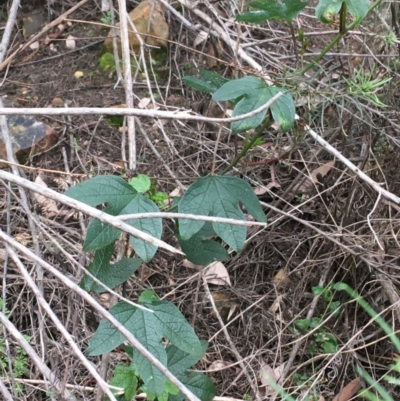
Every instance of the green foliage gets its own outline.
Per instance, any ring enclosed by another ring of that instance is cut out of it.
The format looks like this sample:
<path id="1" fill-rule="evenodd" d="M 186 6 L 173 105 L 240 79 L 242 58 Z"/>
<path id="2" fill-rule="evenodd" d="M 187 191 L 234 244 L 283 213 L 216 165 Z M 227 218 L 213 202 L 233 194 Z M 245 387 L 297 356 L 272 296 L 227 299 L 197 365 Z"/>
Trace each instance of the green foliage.
<path id="1" fill-rule="evenodd" d="M 194 331 L 174 304 L 164 300 L 160 300 L 153 291 L 144 291 L 139 298 L 139 303 L 154 313 L 149 312 L 120 301 L 109 312 L 128 330 L 164 365 L 185 385 L 203 401 L 211 401 L 215 394 L 215 387 L 208 377 L 200 373 L 190 372 L 189 368 L 199 361 L 206 351 L 207 343 L 199 340 Z M 104 212 L 115 215 L 160 211 L 153 200 L 164 201 L 166 194 L 156 191 L 157 182 L 141 174 L 127 182 L 118 176 L 100 176 L 92 178 L 67 190 L 66 195 L 92 206 L 104 205 Z M 259 221 L 266 221 L 265 215 L 250 185 L 237 177 L 214 176 L 202 178 L 190 186 L 177 205 L 180 212 L 186 213 L 245 219 L 240 203 Z M 118 230 L 93 218 L 89 224 L 84 244 L 84 250 L 95 251 L 94 257 L 88 268 L 89 272 L 102 283 L 112 288 L 124 283 L 136 270 L 143 260 L 149 261 L 156 251 L 155 247 L 134 238 L 129 238 L 133 248 L 141 258 L 124 258 L 111 265 L 115 242 L 120 234 Z M 229 256 L 224 246 L 213 239 L 216 235 L 237 251 L 241 250 L 246 237 L 246 227 L 219 223 L 207 223 L 179 218 L 179 232 L 177 236 L 189 260 L 206 265 L 216 260 L 224 260 Z M 117 365 L 111 385 L 124 389 L 124 399 L 129 400 L 140 390 L 145 391 L 149 400 L 168 401 L 183 401 L 185 397 L 168 381 L 165 376 L 134 348 L 126 347 L 127 352 L 132 361 L 131 365 Z M 87 351 L 90 356 L 102 355 L 120 346 L 126 339 L 109 321 L 103 320 L 92 338 Z M 162 219 L 139 219 L 125 222 L 160 239 L 162 231 Z M 103 292 L 103 287 L 86 275 L 80 284 L 86 291 Z M 162 343 L 168 341 L 167 347 Z"/>
<path id="2" fill-rule="evenodd" d="M 213 94 L 212 99 L 215 101 L 229 101 L 234 104 L 233 115 L 235 117 L 248 113 L 261 107 L 280 91 L 284 94 L 270 106 L 270 110 L 275 121 L 280 124 L 282 131 L 288 131 L 293 126 L 295 114 L 295 106 L 291 95 L 281 88 L 273 86 L 269 86 L 261 79 L 254 76 L 249 76 L 239 79 L 228 81 L 213 72 L 202 70 L 200 73 L 203 78 L 191 77 L 184 77 L 184 81 L 195 89 Z M 259 126 L 263 121 L 266 115 L 267 109 L 255 115 L 232 123 L 232 129 L 234 133 L 240 133 Z"/>
<path id="3" fill-rule="evenodd" d="M 223 261 L 229 258 L 228 252 L 221 244 L 211 239 L 216 235 L 211 223 L 207 222 L 199 231 L 186 240 L 182 238 L 179 234 L 177 236 L 183 251 L 191 262 L 198 265 L 206 266 L 211 263 L 217 261 Z"/>
<path id="4" fill-rule="evenodd" d="M 280 2 L 273 0 L 256 0 L 249 3 L 249 7 L 256 9 L 256 11 L 250 11 L 238 15 L 236 19 L 238 21 L 257 24 L 269 19 L 280 19 L 290 21 L 296 17 L 308 4 L 308 1 L 296 0 L 283 0 Z"/>
<path id="5" fill-rule="evenodd" d="M 153 313 L 144 311 L 124 302 L 120 302 L 111 309 L 110 313 L 142 343 L 146 348 L 203 401 L 211 400 L 215 393 L 214 385 L 205 375 L 188 373 L 187 369 L 199 361 L 206 351 L 207 343 L 199 340 L 192 328 L 174 304 L 164 300 L 160 300 L 153 291 L 144 291 L 139 298 L 140 304 L 153 311 Z M 124 387 L 126 400 L 136 392 L 139 377 L 143 382 L 146 391 L 159 399 L 183 400 L 183 396 L 166 380 L 165 376 L 135 349 L 127 347 L 127 352 L 134 362 L 130 366 L 124 365 L 118 365 L 111 382 L 113 386 Z M 124 337 L 108 320 L 103 320 L 100 324 L 91 341 L 88 350 L 89 356 L 100 355 L 113 350 L 125 341 Z M 168 339 L 170 344 L 166 349 L 162 343 L 162 339 Z"/>
<path id="6" fill-rule="evenodd" d="M 107 52 L 102 55 L 101 56 L 99 60 L 100 69 L 105 72 L 115 72 L 116 70 L 116 64 L 114 56 L 112 53 Z"/>
<path id="7" fill-rule="evenodd" d="M 143 174 L 138 174 L 138 176 L 133 178 L 129 181 L 129 183 L 137 192 L 142 193 L 146 192 L 150 189 L 151 185 L 151 181 L 150 179 L 147 175 Z"/>
<path id="8" fill-rule="evenodd" d="M 330 23 L 334 21 L 334 17 L 341 10 L 343 3 L 346 5 L 348 10 L 354 17 L 357 24 L 361 22 L 365 18 L 368 13 L 369 9 L 368 0 L 320 0 L 316 8 L 316 15 L 318 19 L 322 22 L 326 23 Z"/>
<path id="9" fill-rule="evenodd" d="M 88 271 L 99 280 L 108 287 L 112 289 L 127 281 L 132 274 L 138 269 L 142 262 L 142 260 L 138 258 L 124 258 L 112 265 L 109 264 L 114 250 L 114 245 L 110 244 L 96 251 L 94 258 L 88 267 Z M 89 292 L 105 292 L 104 287 L 97 283 L 87 275 L 85 275 L 81 282 L 81 287 Z"/>
<path id="10" fill-rule="evenodd" d="M 380 382 L 374 379 L 363 369 L 359 366 L 356 367 L 357 372 L 368 384 L 374 391 L 367 389 L 361 390 L 359 393 L 360 397 L 372 401 L 396 401 L 385 389 L 382 384 L 383 380 L 391 384 L 400 386 L 400 380 L 396 377 L 386 374 L 385 374 Z M 382 316 L 378 313 L 354 290 L 344 283 L 336 283 L 333 288 L 340 291 L 344 291 L 357 301 L 362 308 L 376 321 L 383 331 L 387 334 L 399 354 L 400 351 L 400 339 L 396 334 L 388 323 L 384 320 Z M 389 367 L 398 374 L 400 374 L 400 360 L 396 359 L 394 364 Z"/>
<path id="11" fill-rule="evenodd" d="M 111 11 L 107 11 L 101 19 L 100 17 L 100 21 L 104 24 L 110 25 L 112 21 Z"/>
<path id="12" fill-rule="evenodd" d="M 91 206 L 97 206 L 106 203 L 105 212 L 115 216 L 125 214 L 129 214 L 151 212 L 159 212 L 159 208 L 154 202 L 144 195 L 138 192 L 128 183 L 121 178 L 116 176 L 98 176 L 81 183 L 67 190 L 66 195 L 83 202 Z M 94 218 L 90 223 L 87 232 L 83 248 L 87 251 L 96 251 L 114 243 L 121 233 L 117 228 L 105 224 Z M 161 238 L 162 230 L 162 220 L 158 218 L 148 219 L 127 220 L 126 223 L 157 238 Z M 148 262 L 153 257 L 158 247 L 134 237 L 130 237 L 130 242 L 133 248 L 141 259 Z"/>
<path id="13" fill-rule="evenodd" d="M 190 76 L 183 77 L 183 81 L 193 88 L 201 92 L 204 92 L 212 94 L 220 88 L 224 84 L 230 80 L 223 77 L 217 73 L 212 71 L 204 70 L 199 71 L 201 78 Z"/>
<path id="14" fill-rule="evenodd" d="M 249 6 L 256 10 L 246 12 L 238 15 L 236 20 L 242 22 L 258 24 L 266 20 L 273 19 L 279 19 L 287 21 L 291 21 L 308 5 L 309 1 L 297 0 L 283 0 L 279 2 L 272 0 L 256 0 L 249 3 Z M 319 0 L 316 9 L 316 15 L 319 20 L 324 23 L 330 23 L 334 22 L 336 16 L 343 7 L 346 7 L 353 16 L 357 25 L 365 18 L 369 11 L 368 0 Z"/>
<path id="15" fill-rule="evenodd" d="M 371 102 L 375 105 L 379 107 L 386 107 L 386 105 L 380 101 L 376 93 L 382 86 L 391 81 L 392 77 L 385 78 L 383 79 L 379 78 L 373 79 L 375 71 L 375 67 L 373 67 L 369 73 L 364 72 L 366 71 L 354 69 L 354 76 L 348 79 L 344 78 L 344 79 L 348 86 L 347 90 L 352 98 L 358 98 Z"/>
<path id="16" fill-rule="evenodd" d="M 0 322 L 0 375 L 6 377 L 20 378 L 27 372 L 28 368 L 28 359 L 25 350 L 18 345 L 9 344 L 11 352 L 13 356 L 11 360 L 8 357 L 6 347 L 5 339 L 3 336 L 3 326 Z M 24 383 L 15 383 L 15 389 L 17 394 L 19 394 L 23 391 L 24 387 Z M 31 336 L 23 335 L 24 339 L 29 342 L 31 341 Z M 3 308 L 3 300 L 4 299 L 0 298 L 0 310 L 4 309 Z M 8 316 L 9 314 L 9 310 L 5 308 L 5 315 Z M 11 366 L 11 372 L 10 369 L 10 364 Z"/>
<path id="17" fill-rule="evenodd" d="M 258 200 L 251 187 L 247 182 L 236 177 L 224 176 L 210 176 L 201 178 L 191 185 L 185 193 L 179 203 L 178 208 L 180 213 L 215 216 L 235 219 L 240 220 L 245 220 L 245 216 L 239 206 L 239 201 L 245 206 L 248 212 L 258 221 L 265 222 L 266 218 Z M 233 225 L 221 223 L 212 223 L 212 228 L 218 236 L 237 252 L 243 247 L 247 230 L 245 226 Z M 183 219 L 179 220 L 179 235 L 183 240 L 187 240 L 200 231 L 206 222 Z"/>

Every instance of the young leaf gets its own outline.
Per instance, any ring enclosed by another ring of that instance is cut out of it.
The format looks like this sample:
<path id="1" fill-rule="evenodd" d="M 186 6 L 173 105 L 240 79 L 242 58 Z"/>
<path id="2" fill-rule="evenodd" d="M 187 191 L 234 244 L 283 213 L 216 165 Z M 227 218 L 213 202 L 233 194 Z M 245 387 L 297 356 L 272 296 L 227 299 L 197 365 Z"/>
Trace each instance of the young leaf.
<path id="1" fill-rule="evenodd" d="M 150 189 L 151 185 L 151 181 L 149 177 L 147 175 L 143 174 L 138 174 L 138 176 L 133 178 L 129 181 L 129 185 L 131 185 L 137 192 L 142 193 L 146 192 Z"/>
<path id="2" fill-rule="evenodd" d="M 156 302 L 160 301 L 159 297 L 156 294 L 154 290 L 144 290 L 139 297 L 139 302 L 142 304 L 147 303 Z"/>
<path id="3" fill-rule="evenodd" d="M 110 380 L 110 385 L 117 387 L 122 387 L 124 390 L 124 398 L 129 401 L 135 396 L 138 382 L 137 378 L 135 374 L 135 370 L 130 366 L 120 364 L 115 367 L 114 372 L 114 377 Z"/>
<path id="4" fill-rule="evenodd" d="M 257 197 L 254 193 L 250 185 L 245 181 L 236 177 L 224 176 L 210 176 L 199 179 L 190 186 L 179 203 L 178 208 L 180 213 L 203 215 L 208 215 L 222 217 L 234 217 L 239 218 L 241 212 L 239 208 L 239 202 L 243 203 L 247 210 L 256 220 L 265 222 L 266 218 Z M 212 223 L 214 231 L 226 242 L 238 251 L 243 244 L 239 244 L 232 240 L 232 234 L 235 239 L 244 234 L 237 234 L 242 232 L 246 233 L 246 227 L 242 226 L 218 223 Z M 184 240 L 188 239 L 199 231 L 204 226 L 204 222 L 191 220 L 179 219 L 179 234 Z M 227 233 L 228 229 L 231 233 Z"/>
<path id="5" fill-rule="evenodd" d="M 249 6 L 264 11 L 265 18 L 261 21 L 268 19 L 279 19 L 287 21 L 293 20 L 307 5 L 309 1 L 295 0 L 283 0 L 279 2 L 275 0 L 256 0 L 249 3 Z M 237 21 L 243 21 L 241 18 L 241 14 L 237 17 Z M 247 12 L 247 19 L 252 12 Z M 253 22 L 251 21 L 244 21 L 246 22 Z"/>
<path id="6" fill-rule="evenodd" d="M 113 350 L 123 343 L 126 339 L 107 319 L 103 319 L 92 338 L 87 351 L 89 356 L 95 356 L 104 354 Z M 124 302 L 120 302 L 111 308 L 109 312 L 113 316 L 123 325 L 124 325 L 129 331 L 135 320 L 134 314 L 138 310 L 131 305 Z"/>
<path id="7" fill-rule="evenodd" d="M 245 95 L 253 92 L 258 90 L 267 88 L 266 83 L 261 79 L 254 76 L 247 76 L 240 79 L 229 81 L 220 87 L 213 95 L 212 99 L 215 101 L 222 101 L 233 100 Z"/>

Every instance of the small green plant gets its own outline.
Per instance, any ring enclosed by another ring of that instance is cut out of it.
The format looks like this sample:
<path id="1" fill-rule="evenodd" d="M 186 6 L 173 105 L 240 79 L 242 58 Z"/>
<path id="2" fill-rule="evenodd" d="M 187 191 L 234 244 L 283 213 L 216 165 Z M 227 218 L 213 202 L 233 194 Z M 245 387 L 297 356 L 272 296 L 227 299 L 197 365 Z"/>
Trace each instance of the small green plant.
<path id="1" fill-rule="evenodd" d="M 207 376 L 187 371 L 204 355 L 207 344 L 199 340 L 191 327 L 176 307 L 170 302 L 160 300 L 153 291 L 146 291 L 138 298 L 141 304 L 155 313 L 149 313 L 121 301 L 109 311 L 118 320 L 182 382 L 203 401 L 210 401 L 215 393 L 214 386 Z M 242 220 L 246 218 L 240 206 L 241 203 L 256 220 L 265 222 L 266 218 L 258 200 L 251 187 L 247 182 L 236 177 L 220 176 L 211 176 L 198 179 L 189 187 L 178 203 L 177 208 L 180 213 L 233 218 Z M 97 176 L 70 188 L 66 194 L 91 206 L 106 205 L 104 211 L 115 216 L 159 211 L 159 205 L 166 195 L 156 191 L 156 183 L 146 175 L 141 174 L 127 182 L 118 176 Z M 115 243 L 121 232 L 117 229 L 94 219 L 89 224 L 83 246 L 85 251 L 94 251 L 94 257 L 88 268 L 89 272 L 108 287 L 113 288 L 127 281 L 143 261 L 149 262 L 157 250 L 156 246 L 135 237 L 130 237 L 130 243 L 138 257 L 128 257 L 111 264 Z M 204 265 L 227 258 L 228 254 L 225 243 L 237 252 L 241 250 L 245 242 L 247 230 L 245 226 L 182 219 L 177 219 L 177 237 L 187 258 L 194 263 Z M 129 348 L 128 354 L 132 361 L 130 365 L 118 365 L 111 384 L 123 388 L 125 399 L 131 399 L 138 389 L 145 391 L 149 399 L 180 401 L 184 398 L 151 363 L 135 350 Z M 124 337 L 107 320 L 103 320 L 92 338 L 88 350 L 89 355 L 101 355 L 114 349 L 124 342 Z M 162 233 L 162 220 L 158 218 L 125 220 L 128 224 L 159 239 Z M 81 286 L 87 291 L 104 292 L 104 288 L 87 275 L 81 280 Z M 163 338 L 170 342 L 166 348 L 162 343 Z M 224 243 L 214 240 L 218 235 Z"/>
<path id="2" fill-rule="evenodd" d="M 203 401 L 211 401 L 215 394 L 215 386 L 207 376 L 201 373 L 190 372 L 189 369 L 199 361 L 205 353 L 208 345 L 206 341 L 199 340 L 193 329 L 176 307 L 170 302 L 158 298 L 154 291 L 148 290 L 142 293 L 139 298 L 139 304 L 153 311 L 153 314 L 138 308 L 124 302 L 120 302 L 110 309 L 110 313 L 128 329 L 147 348 L 183 383 L 196 395 Z M 125 399 L 130 400 L 134 397 L 137 391 L 145 391 L 149 400 L 170 401 L 182 401 L 185 397 L 166 379 L 164 375 L 136 350 L 129 346 L 124 347 L 127 356 L 131 359 L 131 364 L 120 364 L 115 368 L 113 377 L 110 384 L 123 389 Z M 125 340 L 124 336 L 110 323 L 104 319 L 100 324 L 91 341 L 88 348 L 88 354 L 92 356 L 101 355 L 111 351 L 120 346 Z M 167 347 L 162 343 L 163 338 L 168 340 Z"/>
<path id="3" fill-rule="evenodd" d="M 3 327 L 0 323 L 0 372 L 1 376 L 8 377 L 12 374 L 13 378 L 22 378 L 27 371 L 28 367 L 28 359 L 26 353 L 24 349 L 17 345 L 13 346 L 13 358 L 11 361 L 7 355 L 6 350 L 6 346 L 4 337 L 2 335 L 3 331 Z M 23 383 L 15 383 L 15 390 L 17 394 L 21 394 L 24 388 Z M 26 341 L 30 341 L 31 339 L 28 335 L 23 335 Z M 3 307 L 3 301 L 0 297 L 0 311 Z M 4 310 L 7 317 L 9 313 L 9 310 L 8 309 Z M 10 371 L 10 365 L 11 363 L 12 373 Z"/>
<path id="4" fill-rule="evenodd" d="M 111 11 L 107 11 L 103 16 L 100 20 L 103 24 L 110 25 L 112 21 Z"/>
<path id="5" fill-rule="evenodd" d="M 99 61 L 100 69 L 105 72 L 115 72 L 116 70 L 116 64 L 114 56 L 112 53 L 107 52 L 103 54 L 102 54 Z"/>
<path id="6" fill-rule="evenodd" d="M 380 315 L 354 290 L 345 283 L 336 283 L 333 289 L 340 291 L 344 291 L 357 301 L 362 308 L 373 318 L 389 338 L 399 354 L 400 352 L 400 340 L 392 329 Z M 371 377 L 365 370 L 358 366 L 357 368 L 357 372 L 371 387 L 375 392 L 368 389 L 360 390 L 359 395 L 363 398 L 372 401 L 396 401 L 384 388 L 381 383 Z M 400 379 L 385 373 L 382 380 L 395 385 L 400 386 Z M 400 361 L 398 358 L 395 363 L 390 366 L 392 372 L 400 373 Z"/>
<path id="7" fill-rule="evenodd" d="M 380 78 L 373 79 L 375 71 L 375 65 L 368 74 L 363 70 L 359 70 L 355 69 L 353 78 L 348 79 L 344 78 L 344 79 L 348 86 L 347 90 L 348 90 L 350 96 L 359 98 L 364 99 L 371 102 L 377 106 L 382 107 L 388 107 L 383 103 L 381 102 L 376 93 L 382 86 L 391 81 L 392 78 L 390 77 L 382 79 Z"/>
<path id="8" fill-rule="evenodd" d="M 253 76 L 248 76 L 243 78 L 232 80 L 227 80 L 215 72 L 204 70 L 200 70 L 200 77 L 190 76 L 183 77 L 183 81 L 195 89 L 204 92 L 211 93 L 213 101 L 230 101 L 234 106 L 232 117 L 240 116 L 255 110 L 267 103 L 270 99 L 279 93 L 284 94 L 271 105 L 270 110 L 275 121 L 280 125 L 281 129 L 285 132 L 291 129 L 294 123 L 295 111 L 295 106 L 292 97 L 285 89 L 273 86 L 268 86 L 263 79 Z M 244 132 L 257 127 L 263 122 L 266 116 L 267 110 L 264 110 L 254 115 L 232 123 L 232 129 L 233 133 L 237 133 Z"/>
<path id="9" fill-rule="evenodd" d="M 160 207 L 165 207 L 165 202 L 169 197 L 167 193 L 159 191 L 157 191 L 157 179 L 151 180 L 146 174 L 139 174 L 138 176 L 131 179 L 129 183 L 137 192 L 142 193 L 147 193 L 150 199 L 156 203 Z"/>

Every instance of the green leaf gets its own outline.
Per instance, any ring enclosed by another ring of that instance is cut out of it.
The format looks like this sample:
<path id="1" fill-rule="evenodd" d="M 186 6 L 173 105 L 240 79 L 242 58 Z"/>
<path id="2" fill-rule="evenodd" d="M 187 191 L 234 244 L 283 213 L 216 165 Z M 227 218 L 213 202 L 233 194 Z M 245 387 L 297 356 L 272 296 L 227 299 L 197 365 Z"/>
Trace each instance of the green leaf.
<path id="1" fill-rule="evenodd" d="M 98 250 L 111 244 L 120 236 L 121 232 L 116 228 L 100 221 L 101 220 L 96 219 L 92 219 L 89 224 L 87 230 L 86 237 L 83 246 L 83 251 L 93 251 Z M 108 204 L 104 211 L 106 213 L 115 216 L 119 214 L 121 204 Z"/>
<path id="2" fill-rule="evenodd" d="M 292 96 L 288 92 L 283 89 L 276 87 L 270 87 L 269 89 L 273 95 L 271 97 L 275 95 L 280 92 L 284 92 L 284 94 L 270 106 L 271 111 L 274 121 L 278 123 L 283 132 L 286 132 L 292 128 L 294 124 L 296 111 L 295 110 L 295 105 Z"/>
<path id="3" fill-rule="evenodd" d="M 230 80 L 223 77 L 219 74 L 213 71 L 205 70 L 201 69 L 200 72 L 201 77 L 214 88 L 213 92 L 214 92 L 227 82 Z"/>
<path id="4" fill-rule="evenodd" d="M 210 176 L 199 179 L 190 186 L 179 203 L 178 207 L 179 213 L 216 216 L 221 217 L 234 217 L 243 219 L 243 215 L 239 208 L 239 202 L 243 203 L 247 210 L 256 220 L 265 222 L 266 218 L 258 199 L 254 193 L 250 185 L 245 181 L 236 177 L 226 176 Z M 245 226 L 217 223 L 212 223 L 215 232 L 236 251 L 240 250 L 244 242 L 240 243 L 245 237 L 247 230 Z M 184 219 L 179 219 L 179 234 L 185 241 L 198 232 L 204 226 L 204 222 Z"/>
<path id="5" fill-rule="evenodd" d="M 110 380 L 110 385 L 123 388 L 124 390 L 124 396 L 127 401 L 129 401 L 135 396 L 137 389 L 138 380 L 135 374 L 135 370 L 131 367 L 123 364 L 120 364 L 115 367 L 114 372 L 114 377 Z"/>
<path id="6" fill-rule="evenodd" d="M 367 16 L 369 9 L 369 7 L 368 0 L 345 0 L 348 10 L 353 16 L 354 17 L 356 22 L 359 23 Z"/>
<path id="7" fill-rule="evenodd" d="M 125 337 L 107 320 L 103 319 L 92 338 L 87 351 L 89 356 L 95 356 L 104 354 L 113 350 L 126 341 Z M 137 309 L 131 305 L 124 302 L 119 302 L 113 307 L 109 311 L 112 316 L 116 318 L 117 321 L 123 325 L 129 330 L 136 319 L 134 316 Z"/>
<path id="8" fill-rule="evenodd" d="M 182 78 L 182 81 L 192 87 L 192 88 L 201 92 L 212 93 L 214 93 L 216 89 L 214 85 L 213 84 L 208 82 L 204 79 L 193 76 L 186 76 Z"/>
<path id="9" fill-rule="evenodd" d="M 259 24 L 263 22 L 268 19 L 270 14 L 266 11 L 257 10 L 255 11 L 251 11 L 240 14 L 236 17 L 236 21 L 241 22 L 256 24 Z"/>
<path id="10" fill-rule="evenodd" d="M 266 87 L 259 89 L 254 89 L 250 95 L 246 95 L 238 102 L 234 108 L 232 116 L 234 117 L 242 115 L 250 112 L 262 106 L 270 100 L 273 95 L 271 89 L 271 88 Z M 232 129 L 234 133 L 238 133 L 243 132 L 256 127 L 264 120 L 267 111 L 266 109 L 252 116 L 232 123 Z"/>
<path id="11" fill-rule="evenodd" d="M 267 88 L 266 83 L 261 79 L 254 76 L 247 76 L 240 79 L 229 81 L 220 87 L 213 95 L 212 99 L 215 101 L 224 101 L 233 100 L 245 95 L 253 92 L 258 90 Z"/>
<path id="12" fill-rule="evenodd" d="M 265 16 L 264 20 L 269 19 L 279 19 L 287 21 L 291 21 L 308 5 L 308 1 L 296 0 L 281 0 L 279 3 L 275 0 L 256 0 L 249 3 L 250 7 L 265 11 Z M 239 21 L 243 21 L 240 19 L 240 14 L 237 19 Z M 245 22 L 251 22 L 250 20 Z"/>
<path id="13" fill-rule="evenodd" d="M 229 80 L 223 77 L 215 72 L 206 70 L 200 70 L 201 78 L 190 76 L 183 77 L 183 81 L 193 88 L 199 91 L 209 93 L 213 93 L 221 87 L 225 83 L 229 81 Z"/>
<path id="14" fill-rule="evenodd" d="M 192 355 L 185 352 L 173 345 L 168 346 L 166 350 L 168 359 L 168 363 L 167 365 L 169 370 L 175 375 L 177 375 L 185 371 L 195 365 L 202 357 L 205 353 L 208 346 L 208 342 L 204 340 L 201 340 L 202 354 L 196 355 Z"/>
<path id="15" fill-rule="evenodd" d="M 158 206 L 151 200 L 141 194 L 136 194 L 131 201 L 119 214 L 123 214 L 159 212 Z M 160 239 L 162 234 L 162 218 L 153 218 L 151 219 L 145 219 L 127 220 L 126 223 L 129 224 L 139 230 Z M 130 243 L 140 258 L 147 262 L 151 260 L 157 250 L 157 246 L 151 244 L 132 236 L 130 238 Z"/>
<path id="16" fill-rule="evenodd" d="M 129 181 L 129 185 L 131 185 L 137 192 L 142 193 L 146 192 L 150 189 L 151 185 L 151 181 L 149 177 L 147 175 L 143 174 L 138 174 L 138 176 L 133 178 Z"/>
<path id="17" fill-rule="evenodd" d="M 317 18 L 322 22 L 325 23 L 330 23 L 334 22 L 336 14 L 340 11 L 343 1 L 321 0 L 319 0 L 319 2 L 315 10 Z"/>
<path id="18" fill-rule="evenodd" d="M 142 262 L 141 258 L 124 258 L 112 265 L 109 265 L 109 260 L 103 259 L 100 261 L 96 259 L 98 254 L 102 254 L 104 250 L 110 247 L 109 246 L 96 252 L 95 257 L 88 269 L 94 276 L 107 286 L 112 289 L 127 281 L 130 276 L 138 269 Z M 96 283 L 88 276 L 84 276 L 81 283 L 81 287 L 88 291 L 101 293 L 106 291 L 102 286 Z"/>
<path id="19" fill-rule="evenodd" d="M 152 212 L 159 212 L 157 205 L 145 196 L 139 193 L 130 185 L 121 178 L 114 176 L 99 176 L 88 180 L 68 190 L 66 193 L 69 196 L 84 202 L 92 206 L 96 206 L 103 203 L 108 203 L 104 211 L 114 216 L 125 214 Z M 111 244 L 117 239 L 121 232 L 116 228 L 103 223 L 94 218 L 89 224 L 83 248 L 86 251 L 95 251 Z M 162 218 L 130 220 L 125 222 L 133 227 L 160 239 L 162 232 Z M 148 262 L 155 254 L 157 247 L 135 237 L 131 236 L 130 241 L 132 246 L 140 258 Z"/>
<path id="20" fill-rule="evenodd" d="M 202 346 L 194 330 L 186 320 L 177 307 L 173 303 L 166 301 L 157 301 L 159 302 L 147 303 L 142 304 L 146 307 L 154 311 L 152 315 L 155 328 L 160 335 L 169 339 L 171 343 L 189 354 L 198 355 L 202 353 Z"/>
<path id="21" fill-rule="evenodd" d="M 135 314 L 135 318 L 129 322 L 129 329 L 146 349 L 150 352 L 162 363 L 166 366 L 167 364 L 167 356 L 164 348 L 160 342 L 163 336 L 159 322 L 154 313 L 151 313 L 138 309 Z M 143 380 L 149 390 L 157 396 L 163 392 L 166 380 L 165 376 L 134 348 L 133 357 L 135 366 L 139 375 Z M 151 304 L 144 304 L 144 306 L 148 306 Z"/>
<path id="22" fill-rule="evenodd" d="M 139 302 L 143 304 L 144 303 L 148 303 L 160 301 L 159 297 L 156 294 L 154 290 L 146 290 L 142 292 L 139 298 Z"/>
<path id="23" fill-rule="evenodd" d="M 185 373 L 177 375 L 177 378 L 202 401 L 211 401 L 215 397 L 216 393 L 216 389 L 214 384 L 209 377 L 201 373 L 196 373 L 194 372 L 189 374 Z M 181 392 L 177 395 L 170 395 L 169 400 L 172 401 L 181 401 L 186 398 Z"/>
<path id="24" fill-rule="evenodd" d="M 334 1 L 330 0 L 320 0 L 316 8 L 316 15 L 319 20 L 325 23 L 330 23 L 334 22 L 335 16 L 340 10 L 343 2 L 346 3 L 348 10 L 353 16 L 355 19 L 356 23 L 360 23 L 364 19 L 368 13 L 369 9 L 368 4 L 368 0 L 338 0 Z"/>
<path id="25" fill-rule="evenodd" d="M 223 261 L 228 259 L 229 255 L 227 251 L 221 244 L 217 242 L 212 240 L 204 239 L 199 235 L 195 234 L 190 239 L 184 240 L 181 236 L 177 235 L 178 240 L 187 259 L 193 263 L 199 265 L 207 266 L 209 264 L 215 261 Z"/>
<path id="26" fill-rule="evenodd" d="M 105 203 L 112 203 L 116 209 L 120 209 L 130 202 L 132 195 L 136 193 L 136 192 L 126 181 L 119 177 L 109 175 L 111 176 L 98 176 L 85 181 L 72 187 L 65 192 L 65 195 L 85 203 L 91 206 L 96 206 Z"/>
<path id="27" fill-rule="evenodd" d="M 227 259 L 230 256 L 224 246 L 210 238 L 217 236 L 216 235 L 211 222 L 206 222 L 200 230 L 194 235 L 188 239 L 183 239 L 178 233 L 177 238 L 188 260 L 196 264 L 205 266 L 215 261 L 222 261 Z"/>

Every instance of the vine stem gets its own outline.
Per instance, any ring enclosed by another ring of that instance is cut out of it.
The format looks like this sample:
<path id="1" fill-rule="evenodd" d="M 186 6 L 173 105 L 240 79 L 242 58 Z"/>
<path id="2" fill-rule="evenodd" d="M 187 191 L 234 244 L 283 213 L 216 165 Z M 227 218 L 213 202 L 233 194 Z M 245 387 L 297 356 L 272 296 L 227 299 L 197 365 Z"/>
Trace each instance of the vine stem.
<path id="1" fill-rule="evenodd" d="M 233 161 L 219 174 L 224 175 L 235 167 L 241 159 L 245 156 L 249 149 L 253 146 L 256 141 L 262 134 L 265 128 L 270 124 L 271 120 L 268 118 L 264 120 L 264 121 L 252 138 L 248 143 L 244 145 L 243 149 L 241 151 L 233 160 Z"/>
<path id="2" fill-rule="evenodd" d="M 357 25 L 358 25 L 360 21 L 354 20 L 348 27 L 343 29 L 343 32 L 339 32 L 327 46 L 322 50 L 318 56 L 317 56 L 299 72 L 299 75 L 304 75 L 308 71 L 324 57 L 346 34 Z M 370 6 L 368 10 L 368 14 L 380 4 L 381 4 L 383 0 L 378 0 Z"/>

